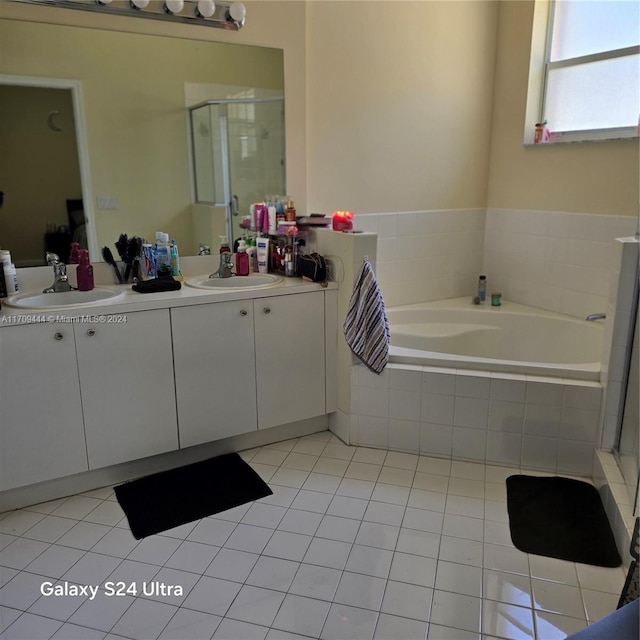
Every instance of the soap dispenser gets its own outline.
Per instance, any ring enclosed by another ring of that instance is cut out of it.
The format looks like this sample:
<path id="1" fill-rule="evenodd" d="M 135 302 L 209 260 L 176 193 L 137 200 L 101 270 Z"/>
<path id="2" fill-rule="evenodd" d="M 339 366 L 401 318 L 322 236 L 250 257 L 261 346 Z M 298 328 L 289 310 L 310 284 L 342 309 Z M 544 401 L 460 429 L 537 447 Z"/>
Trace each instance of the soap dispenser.
<path id="1" fill-rule="evenodd" d="M 83 291 L 89 291 L 94 289 L 94 283 L 93 268 L 89 261 L 88 250 L 79 250 L 79 263 L 76 269 L 78 290 Z"/>
<path id="2" fill-rule="evenodd" d="M 245 241 L 242 238 L 238 243 L 238 250 L 236 256 L 235 264 L 236 268 L 236 275 L 241 276 L 248 276 L 250 270 L 249 259 L 249 255 L 247 254 Z"/>

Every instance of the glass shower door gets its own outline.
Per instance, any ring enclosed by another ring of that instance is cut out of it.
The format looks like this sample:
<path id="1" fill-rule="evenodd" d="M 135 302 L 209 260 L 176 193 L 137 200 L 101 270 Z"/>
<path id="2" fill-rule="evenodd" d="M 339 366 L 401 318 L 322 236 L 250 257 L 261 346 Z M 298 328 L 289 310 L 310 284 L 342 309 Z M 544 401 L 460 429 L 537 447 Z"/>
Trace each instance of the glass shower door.
<path id="1" fill-rule="evenodd" d="M 279 98 L 250 101 L 231 102 L 227 104 L 227 139 L 228 143 L 232 238 L 237 238 L 242 234 L 239 224 L 243 217 L 249 214 L 249 208 L 252 203 L 264 201 L 269 194 L 285 195 L 286 191 L 285 182 L 284 100 Z"/>
<path id="2" fill-rule="evenodd" d="M 227 234 L 232 241 L 241 235 L 240 220 L 248 214 L 251 203 L 263 201 L 268 194 L 286 194 L 285 179 L 284 98 L 266 98 L 213 101 L 191 109 L 191 123 L 193 143 L 195 188 L 196 201 L 226 208 Z M 210 239 L 214 244 L 217 239 Z"/>

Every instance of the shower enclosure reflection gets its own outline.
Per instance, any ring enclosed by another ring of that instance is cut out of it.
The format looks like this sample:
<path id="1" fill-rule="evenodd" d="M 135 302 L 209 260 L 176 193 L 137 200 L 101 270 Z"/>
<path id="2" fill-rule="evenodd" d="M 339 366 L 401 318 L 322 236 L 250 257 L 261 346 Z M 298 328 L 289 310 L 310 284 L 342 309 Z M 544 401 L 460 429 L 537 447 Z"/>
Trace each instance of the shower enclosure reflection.
<path id="1" fill-rule="evenodd" d="M 268 194 L 285 194 L 285 169 L 284 97 L 268 97 L 263 98 L 245 98 L 222 100 L 211 100 L 190 108 L 190 115 L 196 203 L 224 207 L 226 214 L 226 234 L 231 241 L 239 236 L 241 231 L 239 224 L 243 215 L 248 214 L 250 205 L 255 202 L 263 201 Z"/>

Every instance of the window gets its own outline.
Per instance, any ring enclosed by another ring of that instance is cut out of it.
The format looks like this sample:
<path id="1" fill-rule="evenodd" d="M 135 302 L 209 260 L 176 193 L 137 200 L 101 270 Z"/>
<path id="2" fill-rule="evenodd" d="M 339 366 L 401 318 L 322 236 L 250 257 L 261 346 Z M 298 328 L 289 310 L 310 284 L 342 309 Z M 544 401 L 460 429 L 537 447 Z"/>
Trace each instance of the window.
<path id="1" fill-rule="evenodd" d="M 637 135 L 640 111 L 640 4 L 634 0 L 555 0 L 550 7 L 549 14 L 541 120 L 546 120 L 555 138 L 574 133 L 575 139 L 586 139 L 585 132 L 601 132 L 603 137 L 620 137 Z"/>

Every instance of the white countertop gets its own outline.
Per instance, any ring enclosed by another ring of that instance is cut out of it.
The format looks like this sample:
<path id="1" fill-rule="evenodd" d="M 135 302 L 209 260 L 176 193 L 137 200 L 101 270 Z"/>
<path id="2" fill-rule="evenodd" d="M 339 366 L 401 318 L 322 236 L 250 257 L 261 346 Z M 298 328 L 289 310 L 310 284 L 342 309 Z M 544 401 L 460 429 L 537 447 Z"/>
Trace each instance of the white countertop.
<path id="1" fill-rule="evenodd" d="M 298 277 L 292 278 L 283 276 L 281 281 L 272 287 L 259 289 L 229 290 L 225 289 L 211 290 L 192 287 L 183 282 L 180 290 L 163 292 L 142 294 L 132 290 L 132 284 L 116 285 L 109 281 L 112 273 L 106 264 L 94 264 L 94 273 L 97 286 L 105 286 L 122 291 L 122 295 L 110 300 L 89 304 L 81 307 L 46 309 L 28 309 L 8 306 L 3 298 L 0 314 L 0 327 L 11 326 L 41 322 L 51 322 L 81 316 L 95 316 L 119 314 L 142 311 L 247 299 L 255 299 L 323 290 L 323 286 L 319 283 L 307 282 Z M 47 267 L 28 270 L 21 270 L 23 277 L 19 275 L 20 281 L 20 293 L 27 291 L 41 293 L 44 288 L 51 284 L 52 270 Z M 211 264 L 201 261 L 192 265 L 185 277 L 186 279 L 200 275 L 207 275 L 213 271 Z M 337 289 L 337 283 L 329 282 L 325 288 L 330 289 Z"/>

